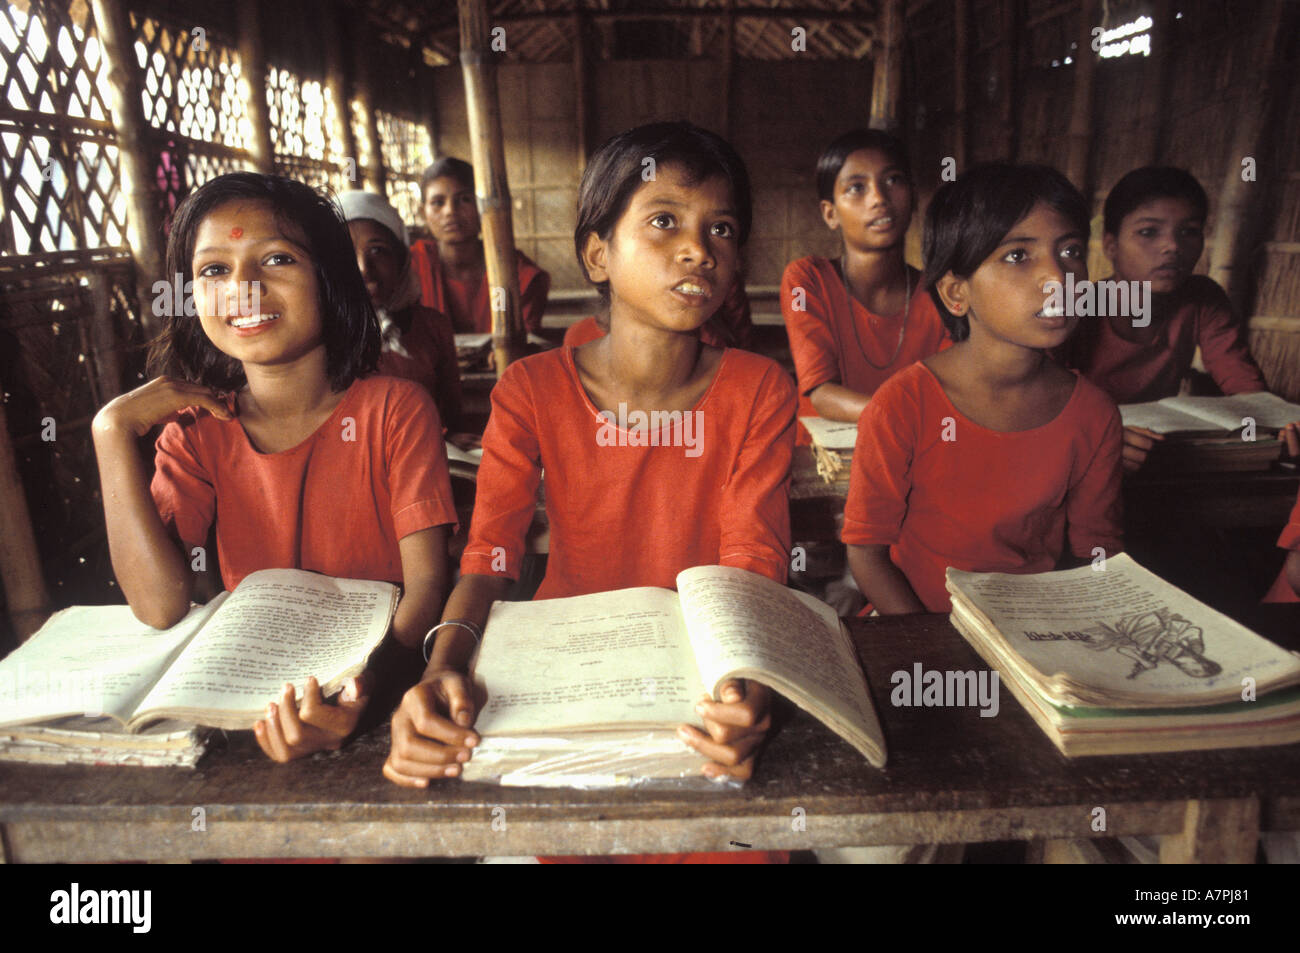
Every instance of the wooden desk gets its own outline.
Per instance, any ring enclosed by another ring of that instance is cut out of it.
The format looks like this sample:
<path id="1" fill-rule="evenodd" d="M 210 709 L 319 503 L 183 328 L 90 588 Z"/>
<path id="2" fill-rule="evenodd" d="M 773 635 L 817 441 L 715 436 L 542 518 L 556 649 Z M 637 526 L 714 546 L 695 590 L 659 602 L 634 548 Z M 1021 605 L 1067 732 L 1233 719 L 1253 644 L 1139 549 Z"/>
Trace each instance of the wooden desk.
<path id="1" fill-rule="evenodd" d="M 501 788 L 443 780 L 424 792 L 397 788 L 379 774 L 388 746 L 386 728 L 375 729 L 344 750 L 288 765 L 275 765 L 259 753 L 248 734 L 238 735 L 229 750 L 210 754 L 199 770 L 0 766 L 0 840 L 10 861 L 42 861 L 291 856 L 430 856 L 726 850 L 735 842 L 768 849 L 806 849 L 826 846 L 1037 839 L 1078 840 L 1127 834 L 1164 834 L 1168 857 L 1252 861 L 1257 830 L 1300 830 L 1300 747 L 1066 761 L 1003 688 L 997 717 L 981 718 L 977 709 L 890 708 L 890 674 L 920 661 L 928 668 L 978 670 L 982 663 L 941 615 L 851 623 L 889 743 L 889 768 L 876 772 L 851 748 L 802 713 L 789 713 L 768 744 L 755 779 L 743 790 L 583 792 Z M 1106 811 L 1106 831 L 1092 830 L 1096 807 Z M 205 830 L 194 830 L 196 808 L 203 808 Z"/>
<path id="2" fill-rule="evenodd" d="M 1280 468 L 1264 472 L 1189 474 L 1172 475 L 1140 472 L 1126 479 L 1124 485 L 1126 528 L 1127 532 L 1159 532 L 1161 528 L 1180 521 L 1193 520 L 1204 526 L 1223 529 L 1250 527 L 1281 530 L 1300 492 L 1300 474 Z"/>

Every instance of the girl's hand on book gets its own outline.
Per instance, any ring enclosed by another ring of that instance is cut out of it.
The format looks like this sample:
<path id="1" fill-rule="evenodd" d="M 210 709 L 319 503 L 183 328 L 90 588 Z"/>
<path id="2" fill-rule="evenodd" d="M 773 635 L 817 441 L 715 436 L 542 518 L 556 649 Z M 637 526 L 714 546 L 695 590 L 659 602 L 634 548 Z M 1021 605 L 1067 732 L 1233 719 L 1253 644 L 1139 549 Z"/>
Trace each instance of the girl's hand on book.
<path id="1" fill-rule="evenodd" d="M 364 676 L 348 680 L 337 704 L 328 704 L 324 701 L 317 680 L 309 676 L 305 686 L 301 707 L 297 706 L 295 688 L 287 683 L 280 699 L 268 705 L 268 717 L 254 725 L 255 736 L 263 751 L 276 762 L 287 762 L 321 750 L 337 750 L 353 731 L 369 700 L 369 695 Z"/>
<path id="2" fill-rule="evenodd" d="M 763 684 L 748 680 L 728 679 L 721 687 L 720 695 L 723 701 L 719 704 L 706 696 L 696 707 L 704 721 L 708 735 L 689 725 L 679 726 L 679 735 L 685 742 L 711 759 L 702 769 L 702 774 L 714 780 L 729 777 L 746 780 L 752 775 L 755 755 L 771 725 L 769 710 L 770 692 Z"/>
<path id="3" fill-rule="evenodd" d="M 126 430 L 142 437 L 156 425 L 186 407 L 197 406 L 207 410 L 220 420 L 233 420 L 233 415 L 223 396 L 208 387 L 171 378 L 159 377 L 109 402 L 96 415 L 93 426 L 98 431 Z"/>
<path id="4" fill-rule="evenodd" d="M 397 784 L 410 787 L 427 787 L 430 778 L 455 777 L 460 774 L 461 764 L 469 760 L 472 748 L 479 743 L 479 737 L 471 728 L 477 714 L 470 681 L 464 673 L 453 669 L 443 669 L 428 674 L 416 685 L 407 691 L 392 719 L 390 754 L 383 767 L 385 777 Z"/>
<path id="5" fill-rule="evenodd" d="M 1165 438 L 1160 434 L 1145 428 L 1137 427 L 1124 427 L 1122 455 L 1124 469 L 1131 472 L 1140 469 L 1145 462 L 1149 453 L 1157 441 L 1161 441 Z"/>

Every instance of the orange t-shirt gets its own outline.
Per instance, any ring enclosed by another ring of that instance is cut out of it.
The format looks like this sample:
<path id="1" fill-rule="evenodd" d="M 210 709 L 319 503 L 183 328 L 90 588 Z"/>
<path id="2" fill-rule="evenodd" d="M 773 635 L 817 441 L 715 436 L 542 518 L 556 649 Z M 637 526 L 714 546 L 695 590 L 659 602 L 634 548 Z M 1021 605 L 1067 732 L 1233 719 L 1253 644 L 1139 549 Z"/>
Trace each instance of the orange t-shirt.
<path id="1" fill-rule="evenodd" d="M 434 398 L 441 420 L 445 426 L 455 430 L 459 419 L 461 399 L 461 382 L 454 337 L 450 321 L 445 315 L 417 304 L 398 316 L 406 318 L 407 329 L 400 334 L 399 345 L 404 353 L 386 349 L 382 351 L 378 363 L 378 372 L 383 375 L 411 380 L 424 386 Z"/>
<path id="2" fill-rule="evenodd" d="M 603 419 L 580 382 L 571 347 L 564 347 L 511 364 L 492 392 L 492 413 L 485 433 L 473 521 L 461 567 L 462 573 L 495 573 L 493 547 L 505 553 L 504 574 L 516 579 L 543 469 L 551 540 L 546 575 L 535 598 L 556 598 L 637 586 L 675 587 L 676 573 L 696 565 L 729 565 L 754 571 L 784 584 L 790 551 L 788 491 L 796 403 L 793 381 L 769 358 L 734 349 L 725 350 L 712 384 L 694 408 L 689 428 L 685 417 L 655 433 L 660 446 L 631 446 L 642 437 Z M 763 863 L 788 861 L 788 852 L 771 852 L 543 858 L 548 863 Z"/>
<path id="3" fill-rule="evenodd" d="M 486 273 L 480 282 L 474 284 L 454 280 L 447 277 L 439 259 L 436 243 L 422 238 L 411 247 L 412 265 L 421 281 L 421 304 L 450 317 L 455 333 L 491 333 L 491 306 Z M 521 310 L 524 324 L 528 332 L 539 333 L 550 287 L 550 276 L 521 252 L 516 251 Z"/>
<path id="4" fill-rule="evenodd" d="M 457 522 L 437 411 L 427 391 L 412 382 L 376 375 L 354 381 L 327 420 L 310 437 L 291 449 L 266 455 L 254 449 L 238 420 L 221 422 L 206 412 L 188 409 L 165 427 L 157 442 L 156 469 L 150 490 L 163 521 L 175 530 L 187 548 L 204 545 L 214 520 L 223 582 L 232 591 L 247 574 L 263 568 L 297 568 L 335 576 L 402 583 L 403 578 L 398 539 L 420 530 Z"/>
<path id="5" fill-rule="evenodd" d="M 484 437 L 473 518 L 461 573 L 502 574 L 516 579 L 543 469 L 550 541 L 547 571 L 536 598 L 557 598 L 638 586 L 674 588 L 677 572 L 698 565 L 726 565 L 747 569 L 784 583 L 789 565 L 790 541 L 788 487 L 793 441 L 795 401 L 793 383 L 773 360 L 733 348 L 724 351 L 713 382 L 694 409 L 661 430 L 630 432 L 601 416 L 580 383 L 572 348 L 564 347 L 513 363 L 491 392 L 492 411 Z M 658 441 L 658 446 L 636 446 L 642 439 Z"/>
<path id="6" fill-rule="evenodd" d="M 700 329 L 701 340 L 708 345 L 721 348 L 734 347 L 749 349 L 753 339 L 753 325 L 749 300 L 742 283 L 736 282 L 720 308 Z M 604 336 L 606 332 L 597 324 L 597 318 L 593 315 L 576 322 L 567 329 L 562 342 L 565 346 L 578 347 Z"/>
<path id="7" fill-rule="evenodd" d="M 1129 342 L 1116 334 L 1107 318 L 1083 318 L 1074 336 L 1064 348 L 1065 364 L 1080 370 L 1087 378 L 1121 404 L 1152 401 L 1178 395 L 1182 380 L 1190 370 L 1196 348 L 1200 347 L 1205 368 L 1225 395 L 1266 390 L 1265 382 L 1249 351 L 1242 322 L 1237 318 L 1223 289 L 1209 277 L 1194 274 L 1172 293 L 1168 304 L 1170 316 L 1160 324 L 1157 335 L 1150 342 Z"/>
<path id="8" fill-rule="evenodd" d="M 946 567 L 985 572 L 1035 573 L 1054 569 L 1068 544 L 1072 554 L 1091 558 L 1095 546 L 1110 556 L 1122 551 L 1121 494 L 1121 425 L 1116 405 L 1101 391 L 1080 376 L 1064 409 L 1048 424 L 1023 432 L 995 432 L 968 420 L 953 406 L 935 375 L 919 361 L 880 387 L 860 419 L 842 538 L 847 545 L 889 545 L 891 558 L 930 612 L 949 612 L 951 607 L 944 579 Z"/>
<path id="9" fill-rule="evenodd" d="M 800 396 L 799 416 L 819 416 L 807 395 L 824 383 L 833 382 L 862 394 L 872 395 L 892 375 L 952 344 L 931 296 L 922 287 L 920 274 L 908 268 L 915 281 L 904 329 L 900 329 L 903 315 L 877 316 L 849 294 L 835 261 L 813 255 L 790 262 L 784 271 L 780 292 L 781 305 L 797 376 Z M 808 443 L 805 430 L 800 426 L 799 444 Z M 897 359 L 889 362 L 897 349 Z"/>
<path id="10" fill-rule="evenodd" d="M 1282 532 L 1277 544 L 1281 548 L 1290 551 L 1300 550 L 1300 496 L 1298 496 L 1296 503 Z M 1292 587 L 1283 569 L 1262 601 L 1270 603 L 1281 603 L 1300 602 L 1300 597 Z"/>

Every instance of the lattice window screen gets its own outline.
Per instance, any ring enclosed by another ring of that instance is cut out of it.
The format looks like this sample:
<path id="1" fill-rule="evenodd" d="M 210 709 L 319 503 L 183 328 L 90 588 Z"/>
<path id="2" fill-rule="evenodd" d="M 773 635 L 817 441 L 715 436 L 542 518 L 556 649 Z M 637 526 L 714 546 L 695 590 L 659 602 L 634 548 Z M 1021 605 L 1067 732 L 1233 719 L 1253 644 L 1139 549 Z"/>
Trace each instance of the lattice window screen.
<path id="1" fill-rule="evenodd" d="M 145 118 L 157 135 L 153 173 L 163 220 L 168 223 L 182 197 L 215 176 L 245 167 L 245 151 L 252 139 L 251 121 L 245 107 L 246 83 L 235 46 L 206 28 L 202 34 L 132 14 L 135 55 L 142 74 L 142 105 Z"/>
<path id="2" fill-rule="evenodd" d="M 407 223 L 420 223 L 423 219 L 419 183 L 421 174 L 432 158 L 432 145 L 427 126 L 378 109 L 376 113 L 384 163 L 387 173 L 387 190 L 389 199 Z"/>
<path id="3" fill-rule="evenodd" d="M 31 0 L 0 5 L 0 173 L 3 221 L 0 225 L 0 255 L 33 255 L 125 245 L 126 204 L 119 187 L 117 152 L 108 113 L 107 69 L 85 4 L 54 0 Z"/>
<path id="4" fill-rule="evenodd" d="M 145 118 L 154 128 L 206 143 L 218 143 L 232 149 L 245 150 L 252 139 L 251 124 L 246 112 L 241 87 L 241 69 L 237 52 L 206 31 L 200 38 L 147 18 L 133 18 L 136 36 L 135 49 L 144 87 L 142 97 Z"/>
<path id="5" fill-rule="evenodd" d="M 339 117 L 330 89 L 315 79 L 305 79 L 283 68 L 269 67 L 267 73 L 267 94 L 272 141 L 277 168 L 283 173 L 317 186 L 327 186 L 337 191 L 353 187 L 354 183 L 344 176 L 339 136 L 332 132 L 339 128 Z"/>

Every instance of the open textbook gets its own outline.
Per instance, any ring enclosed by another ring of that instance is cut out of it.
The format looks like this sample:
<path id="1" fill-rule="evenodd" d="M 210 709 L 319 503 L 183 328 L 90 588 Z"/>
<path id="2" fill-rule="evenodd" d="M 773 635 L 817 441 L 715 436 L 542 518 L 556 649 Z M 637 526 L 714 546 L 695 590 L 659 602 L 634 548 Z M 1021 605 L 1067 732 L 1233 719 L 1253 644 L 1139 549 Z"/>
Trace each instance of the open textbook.
<path id="1" fill-rule="evenodd" d="M 676 737 L 676 725 L 701 723 L 694 707 L 703 694 L 714 696 L 726 678 L 753 679 L 781 693 L 828 725 L 878 767 L 885 763 L 885 743 L 858 660 L 845 628 L 829 606 L 754 573 L 732 567 L 702 566 L 683 571 L 677 578 L 678 592 L 648 586 L 562 599 L 494 603 L 471 675 L 487 697 L 475 726 L 483 740 L 464 769 L 465 780 L 498 780 L 507 784 L 595 786 L 698 775 L 704 758 Z"/>
<path id="2" fill-rule="evenodd" d="M 1107 559 L 1103 571 L 1091 567 L 1027 575 L 947 571 L 947 587 L 953 598 L 952 623 L 988 663 L 998 670 L 1011 691 L 1062 752 L 1068 755 L 1152 752 L 1289 743 L 1300 740 L 1300 659 L 1200 602 L 1141 567 L 1125 554 Z"/>
<path id="3" fill-rule="evenodd" d="M 227 729 L 250 729 L 289 681 L 302 693 L 307 677 L 317 677 L 326 696 L 339 689 L 345 679 L 360 673 L 386 634 L 398 600 L 398 589 L 389 583 L 333 578 L 300 570 L 276 569 L 253 572 L 231 593 L 223 593 L 204 606 L 195 606 L 179 624 L 163 631 L 140 624 L 128 606 L 71 607 L 55 614 L 33 637 L 0 662 L 0 732 L 10 745 L 44 743 L 48 753 L 79 741 L 104 748 L 185 746 L 184 725 L 145 730 L 163 718 Z M 137 740 L 104 738 L 124 728 Z"/>
<path id="4" fill-rule="evenodd" d="M 1252 419 L 1258 433 L 1273 434 L 1290 423 L 1300 421 L 1300 406 L 1266 391 L 1223 397 L 1173 397 L 1147 403 L 1120 405 L 1123 425 L 1142 427 L 1161 434 L 1197 434 L 1222 436 L 1242 429 Z"/>
<path id="5" fill-rule="evenodd" d="M 1277 438 L 1278 431 L 1288 424 L 1300 420 L 1300 405 L 1290 403 L 1273 394 L 1260 392 L 1223 397 L 1174 397 L 1150 403 L 1123 405 L 1119 408 L 1124 426 L 1142 427 L 1167 436 L 1152 449 L 1145 471 L 1221 472 L 1267 470 L 1282 454 L 1282 444 Z"/>

